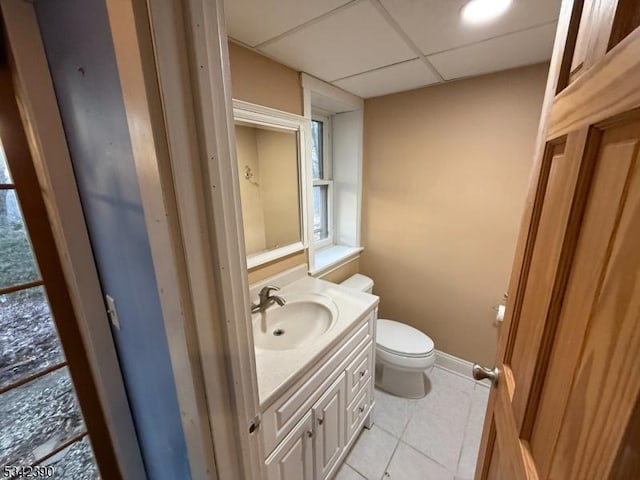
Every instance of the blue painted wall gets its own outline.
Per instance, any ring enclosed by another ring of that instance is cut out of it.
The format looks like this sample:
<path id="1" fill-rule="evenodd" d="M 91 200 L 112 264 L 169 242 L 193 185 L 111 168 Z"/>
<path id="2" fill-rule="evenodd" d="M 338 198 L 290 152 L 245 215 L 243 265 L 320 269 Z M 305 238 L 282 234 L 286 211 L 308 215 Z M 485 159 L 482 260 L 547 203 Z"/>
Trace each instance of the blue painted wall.
<path id="1" fill-rule="evenodd" d="M 36 0 L 35 5 L 77 181 L 103 290 L 115 299 L 122 330 L 112 329 L 149 480 L 181 480 L 190 478 L 186 448 L 153 265 L 133 159 L 129 135 L 106 9 L 103 0 Z"/>

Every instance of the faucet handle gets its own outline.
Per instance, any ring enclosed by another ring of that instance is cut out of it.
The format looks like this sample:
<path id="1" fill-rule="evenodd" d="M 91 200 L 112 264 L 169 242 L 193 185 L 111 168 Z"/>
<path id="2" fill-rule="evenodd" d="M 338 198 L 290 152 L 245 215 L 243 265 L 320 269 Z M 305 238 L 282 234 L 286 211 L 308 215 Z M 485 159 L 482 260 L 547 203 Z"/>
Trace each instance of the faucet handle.
<path id="1" fill-rule="evenodd" d="M 272 291 L 279 291 L 280 289 L 280 287 L 273 285 L 267 285 L 262 288 L 260 293 L 263 294 L 268 294 Z"/>

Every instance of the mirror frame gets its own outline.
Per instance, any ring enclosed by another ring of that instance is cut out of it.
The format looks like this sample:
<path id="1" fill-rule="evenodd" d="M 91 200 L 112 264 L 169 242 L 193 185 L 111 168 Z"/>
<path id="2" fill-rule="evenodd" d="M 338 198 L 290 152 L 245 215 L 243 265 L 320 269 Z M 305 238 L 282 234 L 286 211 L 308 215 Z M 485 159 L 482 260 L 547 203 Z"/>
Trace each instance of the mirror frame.
<path id="1" fill-rule="evenodd" d="M 300 222 L 300 240 L 294 243 L 256 254 L 246 256 L 248 269 L 250 269 L 281 258 L 304 250 L 308 247 L 307 208 L 307 170 L 306 143 L 310 130 L 310 123 L 308 119 L 302 116 L 247 102 L 241 100 L 233 99 L 233 106 L 234 128 L 236 120 L 260 126 L 273 127 L 297 132 L 298 146 L 298 178 Z M 234 134 L 234 159 L 237 166 L 237 152 L 235 148 L 235 132 Z M 244 234 L 244 221 L 243 223 L 243 236 Z"/>

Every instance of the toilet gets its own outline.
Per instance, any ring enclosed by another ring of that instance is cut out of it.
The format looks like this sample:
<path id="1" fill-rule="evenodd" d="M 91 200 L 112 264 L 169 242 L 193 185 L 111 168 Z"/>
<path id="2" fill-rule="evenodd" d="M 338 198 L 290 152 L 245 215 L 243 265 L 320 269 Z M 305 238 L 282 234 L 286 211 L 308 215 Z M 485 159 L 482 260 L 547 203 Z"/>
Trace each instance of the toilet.
<path id="1" fill-rule="evenodd" d="M 378 319 L 376 326 L 376 366 L 375 379 L 376 387 L 400 397 L 411 398 L 422 398 L 429 392 L 429 383 L 427 375 L 435 363 L 435 355 L 434 344 L 431 338 L 420 331 L 410 326 L 394 320 Z M 372 293 L 374 284 L 373 280 L 361 274 L 356 274 L 342 282 L 343 286 L 368 293 Z"/>

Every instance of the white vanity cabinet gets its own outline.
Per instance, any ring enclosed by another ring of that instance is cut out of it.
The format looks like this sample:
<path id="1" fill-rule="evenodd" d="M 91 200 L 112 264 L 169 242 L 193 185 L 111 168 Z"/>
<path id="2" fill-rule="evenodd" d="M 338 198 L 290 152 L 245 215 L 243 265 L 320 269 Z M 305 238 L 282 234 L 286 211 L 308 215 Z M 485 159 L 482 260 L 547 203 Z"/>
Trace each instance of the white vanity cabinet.
<path id="1" fill-rule="evenodd" d="M 345 395 L 346 391 L 345 384 L 345 374 L 343 373 L 338 379 L 312 408 L 313 418 L 315 422 L 314 447 L 315 478 L 322 479 L 326 478 L 338 461 L 345 446 Z"/>
<path id="2" fill-rule="evenodd" d="M 310 411 L 298 424 L 266 461 L 267 475 L 268 479 L 291 480 L 311 480 L 314 478 L 313 445 L 313 419 Z"/>
<path id="3" fill-rule="evenodd" d="M 374 334 L 376 310 L 372 310 L 347 332 L 340 342 L 304 373 L 302 377 L 270 404 L 262 414 L 262 434 L 268 480 L 325 480 L 333 477 L 359 432 L 369 418 L 373 407 Z"/>

